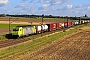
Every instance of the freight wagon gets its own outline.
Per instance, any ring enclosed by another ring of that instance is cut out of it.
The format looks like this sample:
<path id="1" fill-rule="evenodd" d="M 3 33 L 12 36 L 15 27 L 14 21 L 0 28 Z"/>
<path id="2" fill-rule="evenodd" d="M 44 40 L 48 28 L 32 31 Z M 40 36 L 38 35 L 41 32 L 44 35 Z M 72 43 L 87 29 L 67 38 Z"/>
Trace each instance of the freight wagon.
<path id="1" fill-rule="evenodd" d="M 64 28 L 64 23 L 61 23 L 61 28 Z"/>
<path id="2" fill-rule="evenodd" d="M 73 23 L 75 24 L 73 25 L 79 25 L 79 22 L 77 21 Z"/>
<path id="3" fill-rule="evenodd" d="M 57 23 L 49 23 L 51 24 L 46 24 L 48 27 L 48 31 L 56 30 L 57 28 Z"/>
<path id="4" fill-rule="evenodd" d="M 42 25 L 37 25 L 36 27 L 37 33 L 45 32 L 48 31 L 48 25 L 44 25 L 46 24 Z"/>
<path id="5" fill-rule="evenodd" d="M 71 22 L 64 22 L 64 27 L 67 28 L 65 27 L 70 27 L 74 24 Z"/>
<path id="6" fill-rule="evenodd" d="M 36 27 L 36 31 L 37 33 L 41 33 L 42 32 L 42 28 L 41 25 L 37 25 Z"/>
<path id="7" fill-rule="evenodd" d="M 90 20 L 85 20 L 85 24 L 86 23 L 90 22 Z"/>
<path id="8" fill-rule="evenodd" d="M 62 24 L 64 23 L 56 23 L 56 29 L 58 29 L 62 28 Z"/>
<path id="9" fill-rule="evenodd" d="M 90 20 L 88 20 L 88 24 L 90 21 Z"/>
<path id="10" fill-rule="evenodd" d="M 48 25 L 44 25 L 46 24 L 42 25 L 42 28 L 43 32 L 49 31 L 48 30 Z"/>
<path id="11" fill-rule="evenodd" d="M 83 20 L 82 23 L 83 24 L 86 22 Z"/>
<path id="12" fill-rule="evenodd" d="M 64 24 L 63 23 L 59 23 L 59 28 L 65 27 L 64 26 Z"/>

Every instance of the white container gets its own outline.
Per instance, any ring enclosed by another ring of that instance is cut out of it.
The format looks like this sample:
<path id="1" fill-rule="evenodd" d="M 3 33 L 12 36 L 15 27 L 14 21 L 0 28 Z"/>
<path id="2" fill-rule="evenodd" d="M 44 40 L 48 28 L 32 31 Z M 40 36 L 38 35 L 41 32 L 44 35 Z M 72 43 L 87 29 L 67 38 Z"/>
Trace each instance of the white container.
<path id="1" fill-rule="evenodd" d="M 42 27 L 41 26 L 37 26 L 37 33 L 41 33 L 42 29 Z"/>
<path id="2" fill-rule="evenodd" d="M 61 26 L 64 27 L 64 23 L 63 22 Z"/>
<path id="3" fill-rule="evenodd" d="M 48 25 L 42 25 L 42 30 L 44 31 L 48 31 Z"/>

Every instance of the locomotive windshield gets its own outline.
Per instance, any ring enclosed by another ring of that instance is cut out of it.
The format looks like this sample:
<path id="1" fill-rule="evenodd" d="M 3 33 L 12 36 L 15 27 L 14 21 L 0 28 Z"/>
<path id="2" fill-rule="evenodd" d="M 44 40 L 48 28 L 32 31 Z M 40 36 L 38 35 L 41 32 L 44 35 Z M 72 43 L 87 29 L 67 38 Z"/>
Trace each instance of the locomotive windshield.
<path id="1" fill-rule="evenodd" d="M 18 28 L 14 28 L 13 31 L 19 31 L 19 29 Z"/>

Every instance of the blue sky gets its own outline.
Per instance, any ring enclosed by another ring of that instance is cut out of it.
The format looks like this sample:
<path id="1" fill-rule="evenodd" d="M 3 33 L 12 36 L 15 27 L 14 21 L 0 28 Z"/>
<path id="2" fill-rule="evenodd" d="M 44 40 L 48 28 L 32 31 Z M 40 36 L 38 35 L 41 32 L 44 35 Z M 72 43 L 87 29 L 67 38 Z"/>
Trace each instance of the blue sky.
<path id="1" fill-rule="evenodd" d="M 0 0 L 0 14 L 33 14 L 42 15 L 40 14 L 49 15 L 53 15 L 58 16 L 56 15 L 63 16 L 82 16 L 86 14 L 90 17 L 90 0 Z"/>

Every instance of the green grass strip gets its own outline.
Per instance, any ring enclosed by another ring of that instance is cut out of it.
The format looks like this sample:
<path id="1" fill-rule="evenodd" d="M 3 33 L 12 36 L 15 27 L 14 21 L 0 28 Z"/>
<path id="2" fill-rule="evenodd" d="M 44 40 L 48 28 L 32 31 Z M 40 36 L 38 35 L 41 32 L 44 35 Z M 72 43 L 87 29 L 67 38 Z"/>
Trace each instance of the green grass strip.
<path id="1" fill-rule="evenodd" d="M 0 28 L 9 28 L 9 24 L 0 24 Z M 22 24 L 10 24 L 10 28 L 12 28 L 18 26 L 22 26 Z"/>

